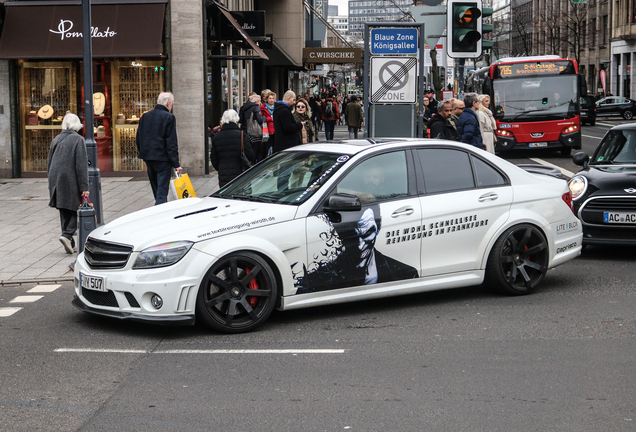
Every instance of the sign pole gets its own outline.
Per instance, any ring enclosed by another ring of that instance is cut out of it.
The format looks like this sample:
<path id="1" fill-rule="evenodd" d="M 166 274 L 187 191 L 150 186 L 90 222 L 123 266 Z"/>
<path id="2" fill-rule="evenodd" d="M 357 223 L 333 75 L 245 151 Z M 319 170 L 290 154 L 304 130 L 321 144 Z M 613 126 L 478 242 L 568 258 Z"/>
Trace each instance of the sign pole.
<path id="1" fill-rule="evenodd" d="M 94 121 L 93 96 L 92 52 L 91 23 L 91 5 L 90 0 L 82 0 L 83 24 L 83 66 L 85 121 L 85 125 L 84 129 L 88 161 L 89 185 L 90 199 L 94 206 L 98 225 L 103 225 L 103 216 L 101 194 L 101 184 L 100 171 L 98 167 L 97 152 L 96 143 L 94 137 Z"/>

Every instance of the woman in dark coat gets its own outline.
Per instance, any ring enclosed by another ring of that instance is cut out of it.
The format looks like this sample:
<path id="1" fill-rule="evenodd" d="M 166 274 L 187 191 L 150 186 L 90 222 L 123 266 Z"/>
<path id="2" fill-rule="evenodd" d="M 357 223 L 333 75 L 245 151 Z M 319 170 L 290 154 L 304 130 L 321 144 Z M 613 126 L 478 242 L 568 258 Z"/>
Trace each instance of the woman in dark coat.
<path id="1" fill-rule="evenodd" d="M 224 112 L 221 121 L 222 126 L 220 131 L 215 134 L 212 142 L 212 146 L 210 154 L 210 160 L 213 166 L 218 172 L 219 185 L 221 188 L 243 172 L 241 160 L 241 136 L 242 132 L 238 126 L 239 116 L 235 110 L 230 109 Z M 243 138 L 244 151 L 247 157 L 250 161 L 254 161 L 254 154 L 249 140 L 244 133 Z"/>
<path id="2" fill-rule="evenodd" d="M 307 143 L 314 142 L 314 130 L 310 119 L 312 114 L 308 103 L 304 98 L 298 98 L 294 106 L 293 116 L 296 122 L 305 122 L 304 126 L 307 133 Z M 302 129 L 298 133 L 299 135 L 300 143 L 303 144 L 302 137 Z"/>
<path id="3" fill-rule="evenodd" d="M 62 124 L 62 132 L 52 141 L 48 158 L 47 167 L 50 199 L 49 206 L 57 208 L 60 214 L 61 229 L 62 233 L 59 239 L 67 254 L 72 254 L 75 243 L 73 237 L 77 228 L 77 210 L 83 197 L 89 198 L 88 163 L 85 140 L 78 132 L 82 127 L 82 123 L 75 114 L 69 113 L 64 118 Z"/>

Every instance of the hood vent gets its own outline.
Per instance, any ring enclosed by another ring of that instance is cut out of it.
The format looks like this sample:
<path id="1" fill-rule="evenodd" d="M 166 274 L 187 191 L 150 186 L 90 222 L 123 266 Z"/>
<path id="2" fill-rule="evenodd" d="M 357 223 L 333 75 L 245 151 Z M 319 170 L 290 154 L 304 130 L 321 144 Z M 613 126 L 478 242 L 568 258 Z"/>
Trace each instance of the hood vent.
<path id="1" fill-rule="evenodd" d="M 193 215 L 207 212 L 216 210 L 219 207 L 211 207 L 213 208 L 204 209 L 192 212 L 177 216 L 173 219 L 177 219 Z"/>

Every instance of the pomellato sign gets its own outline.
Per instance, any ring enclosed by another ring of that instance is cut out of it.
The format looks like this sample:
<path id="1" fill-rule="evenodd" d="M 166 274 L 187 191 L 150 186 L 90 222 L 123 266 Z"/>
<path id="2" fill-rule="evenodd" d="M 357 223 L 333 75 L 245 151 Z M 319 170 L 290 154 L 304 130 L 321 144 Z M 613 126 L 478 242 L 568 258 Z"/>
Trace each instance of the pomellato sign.
<path id="1" fill-rule="evenodd" d="M 303 63 L 316 63 L 320 64 L 327 63 L 355 63 L 362 62 L 363 56 L 362 48 L 303 48 Z"/>
<path id="2" fill-rule="evenodd" d="M 82 38 L 84 34 L 80 31 L 71 31 L 75 25 L 72 20 L 61 19 L 59 24 L 56 30 L 50 29 L 48 30 L 52 33 L 60 35 L 61 40 L 73 38 Z M 91 38 L 110 38 L 114 37 L 118 33 L 107 27 L 105 31 L 100 31 L 98 27 L 91 27 Z"/>

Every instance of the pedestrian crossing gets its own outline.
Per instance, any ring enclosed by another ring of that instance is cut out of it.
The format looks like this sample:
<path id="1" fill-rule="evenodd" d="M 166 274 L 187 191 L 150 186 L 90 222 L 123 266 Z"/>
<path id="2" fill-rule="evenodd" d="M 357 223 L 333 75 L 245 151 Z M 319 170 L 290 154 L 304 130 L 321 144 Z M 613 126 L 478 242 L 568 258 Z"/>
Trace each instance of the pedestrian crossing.
<path id="1" fill-rule="evenodd" d="M 31 288 L 24 293 L 16 296 L 7 301 L 10 306 L 4 306 L 0 305 L 0 318 L 4 318 L 12 316 L 20 311 L 29 304 L 36 302 L 45 296 L 42 294 L 52 293 L 62 285 L 46 284 L 42 285 L 37 285 Z"/>

